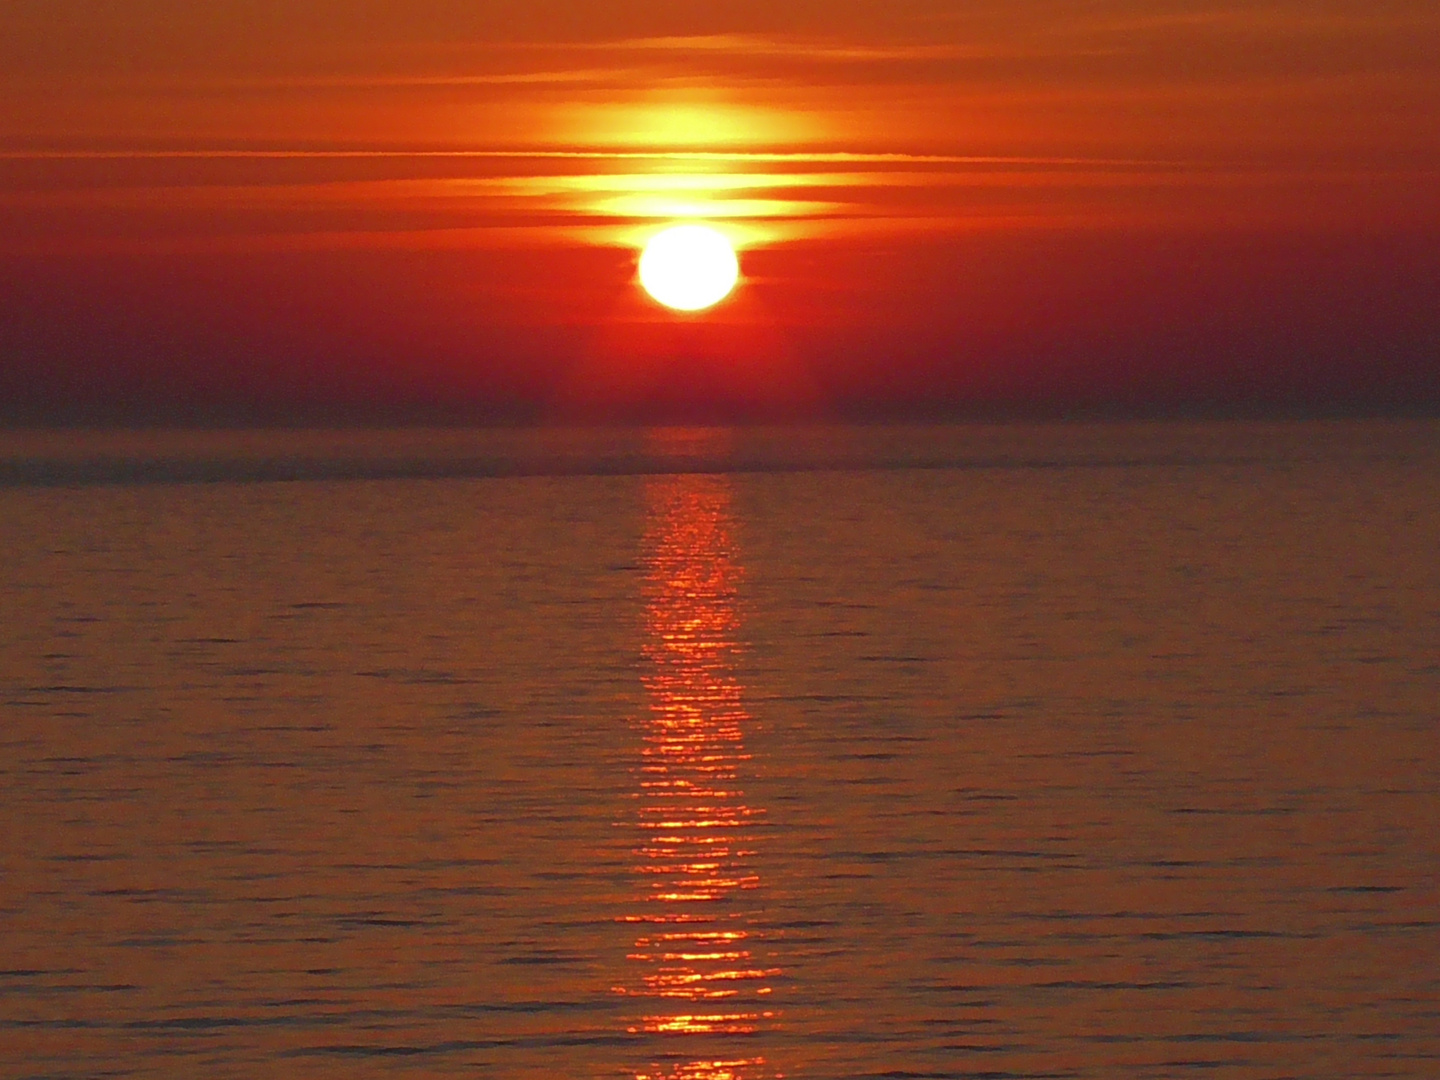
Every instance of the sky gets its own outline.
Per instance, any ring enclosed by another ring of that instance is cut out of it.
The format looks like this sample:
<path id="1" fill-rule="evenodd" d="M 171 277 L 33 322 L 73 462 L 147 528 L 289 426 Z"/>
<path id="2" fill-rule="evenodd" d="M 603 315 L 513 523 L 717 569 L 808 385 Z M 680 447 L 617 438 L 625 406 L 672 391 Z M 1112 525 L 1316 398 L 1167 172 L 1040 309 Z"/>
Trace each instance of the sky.
<path id="1" fill-rule="evenodd" d="M 1069 0 L 769 0 L 765 2 L 480 0 L 11 0 L 0 9 L 0 421 L 15 423 L 443 422 L 1299 412 L 1440 411 L 1440 8 L 1428 0 Z M 647 237 L 675 221 L 709 222 L 738 247 L 742 278 L 730 299 L 686 316 L 659 307 L 636 286 L 636 260 Z"/>

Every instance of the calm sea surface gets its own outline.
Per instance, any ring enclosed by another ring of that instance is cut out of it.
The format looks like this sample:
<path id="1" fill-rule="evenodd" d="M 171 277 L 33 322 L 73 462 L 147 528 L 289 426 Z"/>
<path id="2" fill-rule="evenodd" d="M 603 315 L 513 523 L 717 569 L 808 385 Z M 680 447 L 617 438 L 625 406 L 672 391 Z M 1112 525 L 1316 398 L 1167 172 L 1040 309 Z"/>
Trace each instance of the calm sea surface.
<path id="1" fill-rule="evenodd" d="M 7 1077 L 444 1077 L 736 1080 L 861 1078 L 1440 1077 L 1440 423 L 782 429 L 778 431 L 0 434 L 0 1075 Z"/>

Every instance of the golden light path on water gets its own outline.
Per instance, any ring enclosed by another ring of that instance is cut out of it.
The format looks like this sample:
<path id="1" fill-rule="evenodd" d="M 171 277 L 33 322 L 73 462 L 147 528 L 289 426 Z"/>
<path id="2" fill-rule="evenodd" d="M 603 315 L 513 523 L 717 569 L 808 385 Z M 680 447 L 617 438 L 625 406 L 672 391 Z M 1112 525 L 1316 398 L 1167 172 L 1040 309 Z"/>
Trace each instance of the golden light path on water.
<path id="1" fill-rule="evenodd" d="M 645 683 L 650 711 L 642 722 L 643 746 L 638 772 L 636 869 L 641 883 L 641 904 L 622 920 L 635 928 L 626 986 L 615 988 L 637 1000 L 628 1030 L 676 1040 L 660 1061 L 637 1067 L 636 1080 L 750 1080 L 779 1075 L 764 1058 L 744 1052 L 745 1036 L 774 1025 L 778 1016 L 769 1002 L 776 970 L 765 965 L 753 927 L 759 878 L 753 869 L 753 825 L 763 811 L 746 803 L 739 776 L 747 760 L 743 728 L 749 718 L 731 665 L 740 631 L 735 592 L 740 569 L 736 561 L 727 478 L 695 475 L 656 478 L 649 487 L 649 528 L 645 540 L 646 606 Z"/>

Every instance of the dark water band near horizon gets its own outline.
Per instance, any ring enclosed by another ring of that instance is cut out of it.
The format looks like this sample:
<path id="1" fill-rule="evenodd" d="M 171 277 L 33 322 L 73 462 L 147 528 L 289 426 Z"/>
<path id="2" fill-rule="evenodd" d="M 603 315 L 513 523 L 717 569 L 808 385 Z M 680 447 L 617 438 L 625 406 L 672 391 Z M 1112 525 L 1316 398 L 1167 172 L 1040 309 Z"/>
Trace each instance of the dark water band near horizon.
<path id="1" fill-rule="evenodd" d="M 0 1077 L 442 1077 L 709 1080 L 896 1078 L 1435 1078 L 1440 1058 L 1440 421 L 753 428 L 743 430 L 0 432 Z"/>

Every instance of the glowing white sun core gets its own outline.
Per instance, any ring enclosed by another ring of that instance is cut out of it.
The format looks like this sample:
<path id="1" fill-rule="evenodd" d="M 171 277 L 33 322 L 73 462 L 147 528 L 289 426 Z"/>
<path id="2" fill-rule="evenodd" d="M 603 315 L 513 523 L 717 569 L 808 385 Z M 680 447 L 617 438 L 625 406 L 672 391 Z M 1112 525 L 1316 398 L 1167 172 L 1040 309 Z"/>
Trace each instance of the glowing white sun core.
<path id="1" fill-rule="evenodd" d="M 639 267 L 640 282 L 648 294 L 663 305 L 680 311 L 697 311 L 712 306 L 729 294 L 738 280 L 739 266 L 735 251 L 725 236 L 712 227 L 696 224 L 681 224 L 664 229 L 649 240 L 640 258 Z"/>

